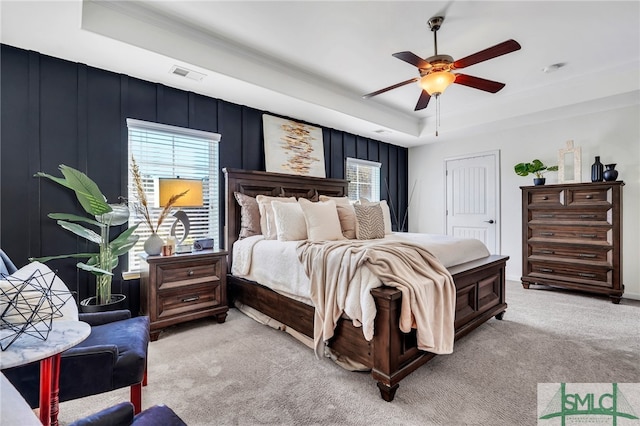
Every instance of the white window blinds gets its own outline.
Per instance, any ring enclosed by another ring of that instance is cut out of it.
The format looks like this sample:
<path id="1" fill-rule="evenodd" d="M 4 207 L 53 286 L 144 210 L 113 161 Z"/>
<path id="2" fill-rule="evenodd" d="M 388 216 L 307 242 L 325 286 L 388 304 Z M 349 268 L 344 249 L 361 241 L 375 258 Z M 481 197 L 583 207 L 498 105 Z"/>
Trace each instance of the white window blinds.
<path id="1" fill-rule="evenodd" d="M 127 119 L 129 147 L 129 170 L 131 170 L 131 161 L 132 155 L 138 165 L 149 207 L 152 223 L 156 224 L 162 208 L 156 207 L 157 191 L 156 183 L 158 178 L 179 178 L 203 180 L 203 207 L 180 207 L 188 216 L 191 228 L 186 243 L 201 238 L 211 238 L 215 239 L 214 248 L 218 248 L 220 243 L 219 234 L 219 155 L 218 144 L 221 138 L 219 134 L 137 120 Z M 129 222 L 130 226 L 141 223 L 135 233 L 141 237 L 137 244 L 129 253 L 129 272 L 138 271 L 140 263 L 139 254 L 144 252 L 143 247 L 145 241 L 151 235 L 151 231 L 141 217 L 136 217 L 132 207 L 132 216 Z M 179 209 L 175 206 L 160 227 L 158 233 L 165 241 L 175 220 L 172 214 Z M 131 173 L 129 173 L 128 198 L 130 203 L 138 203 L 136 191 Z M 182 227 L 178 226 L 178 232 L 182 232 Z"/>
<path id="2" fill-rule="evenodd" d="M 380 172 L 381 164 L 377 162 L 351 158 L 346 158 L 346 170 L 345 177 L 349 181 L 348 194 L 349 199 L 354 200 L 361 198 L 365 198 L 373 202 L 380 201 Z"/>

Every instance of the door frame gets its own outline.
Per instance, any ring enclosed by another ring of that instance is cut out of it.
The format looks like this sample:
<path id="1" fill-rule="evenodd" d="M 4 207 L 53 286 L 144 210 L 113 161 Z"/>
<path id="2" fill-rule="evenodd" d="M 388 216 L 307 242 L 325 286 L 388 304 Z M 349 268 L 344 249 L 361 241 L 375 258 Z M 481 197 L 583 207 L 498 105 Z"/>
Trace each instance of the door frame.
<path id="1" fill-rule="evenodd" d="M 485 156 L 494 156 L 495 184 L 495 210 L 496 254 L 501 254 L 501 198 L 500 149 L 492 150 L 449 157 L 443 158 L 444 202 L 444 235 L 448 235 L 448 225 L 449 217 L 447 213 L 448 203 L 448 194 L 447 163 L 450 161 L 462 160 Z"/>

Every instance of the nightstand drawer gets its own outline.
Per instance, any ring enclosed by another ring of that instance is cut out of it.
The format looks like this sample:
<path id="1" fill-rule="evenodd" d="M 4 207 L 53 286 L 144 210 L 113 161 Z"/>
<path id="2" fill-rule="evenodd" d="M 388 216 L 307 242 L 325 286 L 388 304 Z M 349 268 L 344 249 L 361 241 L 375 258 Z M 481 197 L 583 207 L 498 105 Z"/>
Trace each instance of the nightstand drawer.
<path id="1" fill-rule="evenodd" d="M 157 266 L 157 278 L 156 282 L 160 291 L 164 291 L 180 287 L 189 286 L 208 282 L 214 280 L 219 282 L 222 271 L 220 260 L 203 260 L 198 262 L 193 262 L 187 265 L 183 263 L 169 263 Z"/>
<path id="2" fill-rule="evenodd" d="M 178 292 L 168 292 L 159 296 L 157 306 L 157 315 L 158 319 L 204 310 L 220 305 L 221 293 L 221 288 L 219 283 L 210 283 L 205 285 L 195 286 L 187 291 L 183 289 Z"/>

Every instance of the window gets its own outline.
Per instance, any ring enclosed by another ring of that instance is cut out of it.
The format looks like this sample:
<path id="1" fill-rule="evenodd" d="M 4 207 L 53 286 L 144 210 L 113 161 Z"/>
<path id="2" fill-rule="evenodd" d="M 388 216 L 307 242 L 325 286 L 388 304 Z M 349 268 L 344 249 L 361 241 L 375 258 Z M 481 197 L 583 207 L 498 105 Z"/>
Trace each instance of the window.
<path id="1" fill-rule="evenodd" d="M 131 161 L 132 155 L 138 165 L 149 207 L 152 223 L 156 223 L 162 208 L 157 205 L 157 178 L 179 178 L 203 180 L 203 207 L 180 207 L 188 216 L 191 226 L 187 241 L 202 238 L 214 238 L 214 249 L 220 246 L 219 227 L 219 154 L 218 143 L 221 138 L 219 134 L 131 119 L 127 119 L 128 133 L 129 170 L 131 170 Z M 144 252 L 143 245 L 152 232 L 144 222 L 135 231 L 140 237 L 139 241 L 129 253 L 129 271 L 138 271 L 140 263 L 139 254 Z M 158 231 L 159 236 L 166 240 L 176 219 L 171 215 L 180 208 L 175 207 L 161 225 Z M 132 177 L 129 172 L 128 199 L 131 204 L 138 201 Z M 141 218 L 135 216 L 135 210 L 131 208 L 132 216 L 129 222 L 131 226 L 140 222 Z M 177 235 L 181 235 L 182 227 L 178 226 Z"/>
<path id="2" fill-rule="evenodd" d="M 370 201 L 380 201 L 380 172 L 381 164 L 376 162 L 351 158 L 346 158 L 346 178 L 349 182 L 348 193 L 349 200 L 357 200 L 364 197 Z"/>

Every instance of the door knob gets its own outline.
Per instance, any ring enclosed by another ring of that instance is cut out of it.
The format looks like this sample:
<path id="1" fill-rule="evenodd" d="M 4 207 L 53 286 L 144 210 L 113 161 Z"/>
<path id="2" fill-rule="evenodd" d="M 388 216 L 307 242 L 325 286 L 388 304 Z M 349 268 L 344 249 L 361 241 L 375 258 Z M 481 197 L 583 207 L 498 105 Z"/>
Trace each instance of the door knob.
<path id="1" fill-rule="evenodd" d="M 494 223 L 494 220 L 493 220 L 484 221 L 487 223 L 492 224 Z"/>

